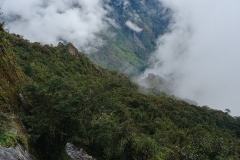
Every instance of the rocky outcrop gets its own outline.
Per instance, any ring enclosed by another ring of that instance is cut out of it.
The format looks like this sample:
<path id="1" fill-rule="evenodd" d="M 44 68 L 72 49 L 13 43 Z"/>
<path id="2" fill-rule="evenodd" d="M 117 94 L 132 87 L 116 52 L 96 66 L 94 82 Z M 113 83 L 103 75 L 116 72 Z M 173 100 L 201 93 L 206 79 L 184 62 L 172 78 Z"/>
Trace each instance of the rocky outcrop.
<path id="1" fill-rule="evenodd" d="M 79 53 L 78 49 L 74 47 L 75 46 L 71 43 L 68 43 L 67 46 L 68 52 L 72 54 L 73 55 L 78 55 Z"/>
<path id="2" fill-rule="evenodd" d="M 97 160 L 92 158 L 94 157 L 88 155 L 82 148 L 79 148 L 74 145 L 70 143 L 67 143 L 66 146 L 66 151 L 68 155 L 73 159 L 71 160 Z"/>
<path id="3" fill-rule="evenodd" d="M 34 160 L 33 156 L 28 153 L 22 145 L 18 144 L 15 148 L 9 147 L 10 148 L 1 147 L 0 145 L 0 160 Z"/>

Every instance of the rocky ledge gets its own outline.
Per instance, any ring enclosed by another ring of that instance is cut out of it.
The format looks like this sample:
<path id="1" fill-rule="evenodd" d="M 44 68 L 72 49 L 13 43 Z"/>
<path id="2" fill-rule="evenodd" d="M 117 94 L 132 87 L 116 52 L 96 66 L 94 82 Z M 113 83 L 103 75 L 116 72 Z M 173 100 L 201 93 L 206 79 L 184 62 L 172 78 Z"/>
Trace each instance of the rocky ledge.
<path id="1" fill-rule="evenodd" d="M 0 146 L 0 160 L 34 160 L 34 159 L 25 149 L 22 145 L 19 144 L 14 148 L 11 147 L 7 148 Z"/>
<path id="2" fill-rule="evenodd" d="M 82 148 L 79 148 L 70 143 L 67 143 L 66 146 L 66 151 L 68 155 L 73 159 L 71 160 L 97 160 L 92 158 L 94 157 L 88 155 Z"/>

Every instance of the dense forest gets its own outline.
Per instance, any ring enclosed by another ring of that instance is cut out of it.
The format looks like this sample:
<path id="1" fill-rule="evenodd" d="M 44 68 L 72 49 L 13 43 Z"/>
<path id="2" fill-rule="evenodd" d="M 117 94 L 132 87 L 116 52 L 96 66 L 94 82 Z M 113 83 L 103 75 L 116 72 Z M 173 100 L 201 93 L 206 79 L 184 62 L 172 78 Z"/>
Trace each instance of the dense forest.
<path id="1" fill-rule="evenodd" d="M 50 45 L 43 45 L 37 42 L 31 43 L 18 35 L 7 33 L 3 28 L 3 23 L 1 23 L 0 30 L 0 118 L 0 146 L 13 146 L 17 143 L 23 143 L 39 159 L 63 159 L 64 149 L 67 141 L 82 147 L 90 154 L 100 160 L 157 160 L 235 160 L 240 159 L 240 118 L 231 116 L 226 112 L 211 109 L 206 106 L 195 106 L 165 94 L 158 95 L 141 93 L 139 87 L 127 75 L 103 68 L 94 64 L 83 54 L 77 51 L 71 43 L 65 45 L 60 42 L 56 48 Z M 8 130 L 12 124 L 22 128 L 20 134 L 14 134 Z"/>

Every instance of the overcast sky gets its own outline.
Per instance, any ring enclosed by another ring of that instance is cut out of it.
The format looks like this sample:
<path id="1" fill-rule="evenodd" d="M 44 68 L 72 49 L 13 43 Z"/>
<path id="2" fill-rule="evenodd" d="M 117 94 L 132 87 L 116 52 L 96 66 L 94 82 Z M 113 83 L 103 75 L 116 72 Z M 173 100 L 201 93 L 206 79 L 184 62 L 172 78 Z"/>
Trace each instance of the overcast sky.
<path id="1" fill-rule="evenodd" d="M 169 28 L 171 32 L 161 37 L 157 40 L 158 46 L 151 59 L 153 64 L 144 74 L 153 73 L 158 74 L 174 84 L 174 94 L 180 97 L 197 101 L 201 105 L 206 105 L 212 108 L 224 110 L 227 108 L 231 110 L 232 115 L 240 116 L 240 17 L 240 0 L 201 0 L 197 1 L 191 0 L 161 0 L 165 6 L 170 8 L 174 11 L 172 23 Z M 0 3 L 3 13 L 3 17 L 6 23 L 6 27 L 12 32 L 19 34 L 32 41 L 39 41 L 45 44 L 56 44 L 63 39 L 74 43 L 80 50 L 87 49 L 91 50 L 95 47 L 105 43 L 95 35 L 107 30 L 110 25 L 116 25 L 113 19 L 106 18 L 106 14 L 111 10 L 111 7 L 103 5 L 102 0 L 36 0 L 32 1 L 22 0 L 1 0 Z M 137 27 L 129 22 L 127 23 L 129 27 Z M 128 5 L 127 0 L 125 5 Z"/>
<path id="2" fill-rule="evenodd" d="M 3 13 L 3 17 L 6 23 L 6 26 L 9 27 L 10 31 L 19 34 L 32 41 L 38 41 L 46 44 L 50 44 L 57 45 L 59 41 L 63 40 L 74 43 L 81 50 L 85 49 L 92 49 L 102 44 L 104 42 L 96 36 L 98 34 L 103 31 L 107 30 L 108 26 L 107 21 L 111 21 L 112 25 L 115 22 L 106 17 L 106 15 L 111 8 L 107 6 L 104 7 L 102 0 L 36 0 L 32 1 L 22 0 L 14 1 L 16 0 L 6 0 L 1 3 Z M 89 48 L 87 46 L 92 46 Z"/>
<path id="3" fill-rule="evenodd" d="M 235 116 L 240 116 L 240 0 L 201 0 L 197 1 L 189 0 L 162 0 L 166 6 L 171 8 L 174 13 L 174 18 L 170 27 L 171 32 L 159 38 L 157 42 L 158 43 L 158 47 L 153 56 L 152 59 L 153 66 L 146 71 L 145 74 L 152 73 L 158 74 L 170 81 L 174 83 L 174 94 L 180 97 L 197 101 L 199 105 L 206 105 L 211 108 L 224 110 L 227 108 L 231 110 L 231 114 Z"/>

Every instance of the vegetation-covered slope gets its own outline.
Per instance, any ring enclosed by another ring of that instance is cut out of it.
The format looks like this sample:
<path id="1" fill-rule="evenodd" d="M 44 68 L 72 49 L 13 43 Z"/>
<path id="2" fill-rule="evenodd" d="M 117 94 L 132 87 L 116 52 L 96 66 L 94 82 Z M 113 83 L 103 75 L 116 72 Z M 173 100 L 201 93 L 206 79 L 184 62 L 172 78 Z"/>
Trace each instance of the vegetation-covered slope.
<path id="1" fill-rule="evenodd" d="M 105 41 L 104 45 L 97 50 L 99 51 L 88 56 L 96 63 L 107 68 L 112 70 L 116 70 L 133 75 L 138 74 L 146 68 L 149 56 L 149 55 L 155 48 L 155 42 L 158 37 L 167 31 L 167 27 L 171 16 L 170 11 L 163 7 L 160 1 L 156 0 L 140 0 L 128 0 L 130 1 L 122 0 L 113 0 L 105 2 L 113 9 L 108 13 L 108 17 L 115 20 L 115 25 L 109 28 L 109 32 L 115 35 L 113 36 L 107 36 L 106 32 L 100 35 Z M 130 21 L 134 24 L 142 29 L 143 31 L 137 32 L 129 28 L 126 24 L 127 21 Z"/>
<path id="2" fill-rule="evenodd" d="M 25 135 L 19 119 L 19 112 L 22 107 L 22 101 L 19 95 L 20 91 L 18 84 L 22 83 L 23 81 L 18 69 L 16 61 L 12 51 L 6 38 L 6 33 L 3 28 L 3 23 L 0 23 L 0 146 L 6 147 L 9 146 L 15 146 L 18 142 L 23 143 L 27 146 L 27 139 Z M 18 132 L 18 134 L 15 133 Z"/>
<path id="3" fill-rule="evenodd" d="M 30 43 L 19 36 L 8 34 L 1 39 L 1 88 L 10 93 L 1 92 L 1 113 L 12 112 L 11 107 L 15 107 L 14 112 L 19 112 L 20 106 L 20 101 L 17 95 L 21 91 L 27 102 L 28 108 L 25 108 L 25 115 L 20 115 L 30 135 L 30 142 L 36 151 L 38 159 L 57 159 L 63 150 L 66 143 L 69 141 L 84 148 L 98 159 L 130 160 L 136 159 L 140 160 L 161 159 L 172 160 L 178 159 L 183 160 L 187 159 L 192 160 L 197 159 L 201 160 L 240 159 L 240 122 L 238 118 L 232 117 L 221 111 L 213 110 L 207 107 L 198 107 L 165 95 L 158 96 L 152 95 L 146 95 L 138 92 L 138 86 L 135 84 L 125 75 L 99 67 L 91 62 L 82 53 L 73 52 L 74 48 L 71 44 L 65 45 L 59 44 L 56 48 L 48 45 L 43 46 L 38 43 Z M 7 34 L 1 29 L 1 34 Z M 1 137 L 5 132 L 0 132 Z M 11 57 L 8 53 L 14 53 Z M 7 100 L 12 98 L 12 102 Z"/>

